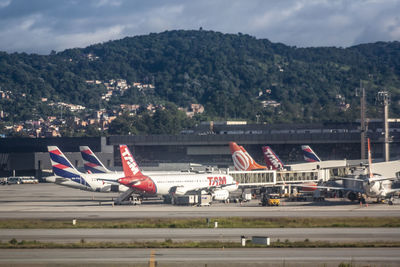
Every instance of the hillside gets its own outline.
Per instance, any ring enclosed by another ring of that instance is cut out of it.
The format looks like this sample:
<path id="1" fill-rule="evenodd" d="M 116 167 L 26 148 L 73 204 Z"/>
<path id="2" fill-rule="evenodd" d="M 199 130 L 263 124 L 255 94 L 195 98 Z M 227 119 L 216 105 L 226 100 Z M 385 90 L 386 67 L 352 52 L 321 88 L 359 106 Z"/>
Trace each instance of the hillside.
<path id="1" fill-rule="evenodd" d="M 171 102 L 182 108 L 194 102 L 204 105 L 203 119 L 243 119 L 255 121 L 257 116 L 260 121 L 269 123 L 278 122 L 294 122 L 354 121 L 359 115 L 359 98 L 354 94 L 361 81 L 368 82 L 367 90 L 370 116 L 377 116 L 375 97 L 377 92 L 384 89 L 390 91 L 392 99 L 391 116 L 400 117 L 400 109 L 397 104 L 400 99 L 400 42 L 366 44 L 347 48 L 295 48 L 242 34 L 226 34 L 210 31 L 186 31 L 180 30 L 127 38 L 94 45 L 81 49 L 71 49 L 45 56 L 21 53 L 8 54 L 0 51 L 0 90 L 8 93 L 10 99 L 0 99 L 0 110 L 7 114 L 3 121 L 15 121 L 38 118 L 59 112 L 46 103 L 59 101 L 81 105 L 94 110 L 99 108 L 114 109 L 121 104 L 165 104 Z M 89 79 L 106 81 L 112 79 L 125 79 L 129 84 L 135 82 L 155 85 L 153 90 L 142 91 L 132 87 L 120 96 L 114 96 L 106 101 L 100 97 L 106 93 L 105 86 L 88 83 Z M 41 98 L 48 98 L 44 103 Z"/>

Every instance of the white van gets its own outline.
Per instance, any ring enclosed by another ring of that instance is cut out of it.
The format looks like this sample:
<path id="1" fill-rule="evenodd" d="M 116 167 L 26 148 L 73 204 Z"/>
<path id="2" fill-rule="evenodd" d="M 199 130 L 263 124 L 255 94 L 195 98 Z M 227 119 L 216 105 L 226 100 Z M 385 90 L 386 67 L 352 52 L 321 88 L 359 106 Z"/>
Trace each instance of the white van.
<path id="1" fill-rule="evenodd" d="M 8 184 L 20 184 L 22 183 L 22 179 L 19 177 L 9 177 L 7 181 Z"/>

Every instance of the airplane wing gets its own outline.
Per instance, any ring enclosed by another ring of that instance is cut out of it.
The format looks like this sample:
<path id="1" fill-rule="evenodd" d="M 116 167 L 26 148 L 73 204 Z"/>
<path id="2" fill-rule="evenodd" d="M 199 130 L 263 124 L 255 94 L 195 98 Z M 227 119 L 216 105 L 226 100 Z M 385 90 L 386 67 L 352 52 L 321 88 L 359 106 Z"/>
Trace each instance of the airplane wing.
<path id="1" fill-rule="evenodd" d="M 229 184 L 224 184 L 215 186 L 211 186 L 199 188 L 197 188 L 189 191 L 193 191 L 197 192 L 205 190 L 204 191 L 212 192 L 218 189 L 223 189 L 227 187 L 235 186 L 239 186 L 238 185 L 237 183 L 233 183 Z"/>
<path id="2" fill-rule="evenodd" d="M 358 181 L 363 182 L 367 180 L 356 178 L 344 177 L 340 177 L 338 178 L 334 178 L 336 179 L 343 180 Z"/>
<path id="3" fill-rule="evenodd" d="M 119 180 L 111 179 L 101 178 L 97 178 L 97 180 L 102 181 L 109 184 L 119 185 L 123 183 L 119 182 Z M 143 180 L 137 179 L 139 180 L 134 180 L 129 184 L 133 185 L 138 184 Z"/>
<path id="4" fill-rule="evenodd" d="M 396 177 L 392 177 L 388 178 L 389 177 L 385 177 L 377 176 L 379 177 L 374 177 L 367 179 L 354 178 L 348 177 L 340 177 L 335 179 L 346 180 L 347 180 L 363 182 L 368 182 L 368 179 L 371 182 L 383 181 L 388 180 L 394 180 L 398 179 Z"/>
<path id="5" fill-rule="evenodd" d="M 71 181 L 70 179 L 65 178 L 61 177 L 57 177 L 56 179 L 55 177 L 55 183 L 59 183 Z"/>
<path id="6" fill-rule="evenodd" d="M 395 188 L 393 189 L 392 189 L 385 191 L 387 195 L 388 193 L 389 195 L 400 191 L 400 188 Z"/>
<path id="7" fill-rule="evenodd" d="M 382 181 L 389 180 L 395 180 L 398 178 L 394 177 L 389 177 L 391 178 L 385 177 L 376 177 L 378 178 L 372 177 L 374 178 L 370 178 L 370 182 Z"/>
<path id="8" fill-rule="evenodd" d="M 337 187 L 331 186 L 327 186 L 309 185 L 295 184 L 291 184 L 291 186 L 298 187 L 303 187 L 315 189 L 320 189 L 337 190 L 350 191 L 363 193 L 364 191 L 360 189 L 355 188 Z"/>
<path id="9" fill-rule="evenodd" d="M 117 185 L 121 184 L 117 181 L 119 180 L 111 179 L 101 178 L 97 178 L 98 181 L 102 181 L 109 184 Z"/>

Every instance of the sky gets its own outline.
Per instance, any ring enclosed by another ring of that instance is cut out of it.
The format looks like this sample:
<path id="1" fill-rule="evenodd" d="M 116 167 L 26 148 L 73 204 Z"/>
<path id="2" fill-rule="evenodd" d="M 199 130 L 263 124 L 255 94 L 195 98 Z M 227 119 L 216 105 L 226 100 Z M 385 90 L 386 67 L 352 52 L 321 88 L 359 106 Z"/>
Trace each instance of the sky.
<path id="1" fill-rule="evenodd" d="M 196 30 L 200 28 L 225 33 L 239 33 L 248 34 L 259 39 L 268 39 L 273 42 L 280 42 L 290 46 L 305 47 L 330 46 L 347 47 L 363 43 L 400 40 L 400 0 L 28 0 L 0 0 L 0 50 L 10 53 L 17 52 L 48 54 L 53 50 L 59 52 L 69 48 L 82 48 L 93 44 L 140 35 L 162 32 L 168 30 Z"/>

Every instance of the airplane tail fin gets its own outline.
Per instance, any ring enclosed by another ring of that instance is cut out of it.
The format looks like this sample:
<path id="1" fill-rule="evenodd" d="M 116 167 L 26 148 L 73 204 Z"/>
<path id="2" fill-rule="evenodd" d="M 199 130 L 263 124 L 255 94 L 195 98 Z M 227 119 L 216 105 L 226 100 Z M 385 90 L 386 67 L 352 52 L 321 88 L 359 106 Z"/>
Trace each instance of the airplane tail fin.
<path id="1" fill-rule="evenodd" d="M 283 163 L 274 151 L 268 146 L 263 146 L 262 148 L 265 162 L 268 168 L 275 170 L 285 167 Z"/>
<path id="2" fill-rule="evenodd" d="M 234 164 L 236 170 L 242 171 L 246 171 L 263 169 L 267 169 L 267 167 L 265 166 L 260 165 L 254 161 L 254 160 L 247 152 L 243 147 L 238 145 L 234 142 L 230 142 L 229 144 L 232 157 Z"/>
<path id="3" fill-rule="evenodd" d="M 368 172 L 369 178 L 373 178 L 372 167 L 372 158 L 371 153 L 370 140 L 369 138 L 367 139 L 368 143 Z"/>
<path id="4" fill-rule="evenodd" d="M 120 145 L 120 151 L 123 168 L 125 176 L 126 177 L 134 178 L 138 177 L 138 178 L 143 176 L 143 175 L 140 170 L 129 149 L 127 145 Z"/>
<path id="5" fill-rule="evenodd" d="M 67 158 L 57 146 L 48 146 L 48 149 L 52 166 L 53 171 L 55 175 L 62 177 L 71 179 L 79 177 L 81 177 L 81 173 L 73 166 Z"/>
<path id="6" fill-rule="evenodd" d="M 311 148 L 310 146 L 306 145 L 302 145 L 301 147 L 304 155 L 304 159 L 308 162 L 321 162 L 320 158 L 317 155 Z"/>
<path id="7" fill-rule="evenodd" d="M 88 146 L 80 146 L 80 151 L 83 159 L 84 165 L 85 170 L 89 173 L 106 173 L 111 172 L 111 171 L 107 169 Z"/>

